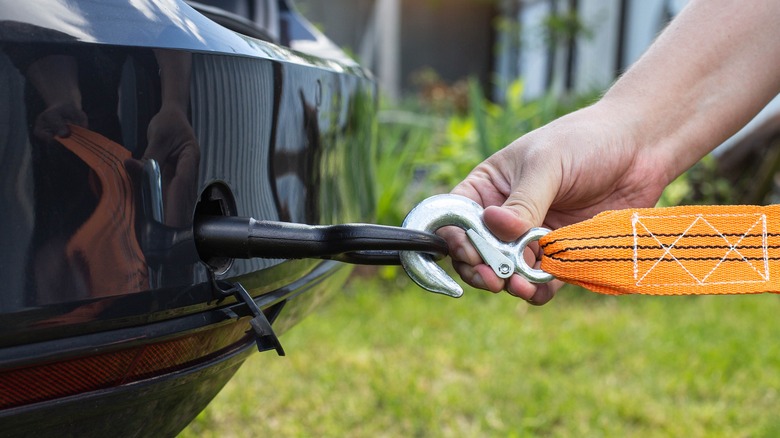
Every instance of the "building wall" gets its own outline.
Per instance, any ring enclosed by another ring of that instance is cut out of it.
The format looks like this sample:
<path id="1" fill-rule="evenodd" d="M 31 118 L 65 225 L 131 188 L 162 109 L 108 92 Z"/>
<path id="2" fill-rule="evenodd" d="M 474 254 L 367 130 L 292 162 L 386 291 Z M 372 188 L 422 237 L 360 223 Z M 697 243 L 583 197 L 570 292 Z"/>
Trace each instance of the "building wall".
<path id="1" fill-rule="evenodd" d="M 549 91 L 558 92 L 565 91 L 582 92 L 605 89 L 623 71 L 638 59 L 672 17 L 683 8 L 688 0 L 326 0 L 295 0 L 299 8 L 335 42 L 362 57 L 361 61 L 375 72 L 386 95 L 393 97 L 413 90 L 412 75 L 426 66 L 435 69 L 445 80 L 452 81 L 468 76 L 477 76 L 498 101 L 502 100 L 506 86 L 514 80 L 523 79 L 526 98 L 537 97 Z M 544 40 L 543 21 L 553 11 L 564 12 L 573 5 L 589 31 L 569 43 L 563 43 L 551 50 Z M 780 98 L 776 98 L 756 120 L 756 124 L 780 110 Z"/>
<path id="2" fill-rule="evenodd" d="M 498 10 L 495 0 L 327 0 L 296 0 L 299 9 L 333 41 L 361 58 L 361 62 L 376 73 L 387 94 L 394 95 L 414 90 L 413 76 L 424 68 L 432 68 L 445 80 L 451 82 L 471 76 L 477 77 L 485 84 L 489 83 L 493 66 L 494 40 L 493 26 Z M 397 14 L 387 12 L 388 8 L 397 8 Z M 398 52 L 395 56 L 386 57 L 387 52 Z M 384 80 L 395 75 L 391 84 Z M 394 15 L 398 17 L 397 23 L 391 23 Z M 387 66 L 387 62 L 396 62 L 396 66 Z"/>
<path id="3" fill-rule="evenodd" d="M 423 68 L 433 68 L 445 81 L 452 82 L 471 76 L 477 77 L 485 84 L 489 84 L 493 61 L 494 35 L 493 26 L 498 10 L 493 2 L 476 0 L 402 0 L 401 69 L 402 85 L 404 89 L 412 89 L 411 77 Z"/>
<path id="4" fill-rule="evenodd" d="M 295 0 L 294 3 L 301 13 L 338 45 L 344 48 L 349 52 L 357 54 L 370 24 L 372 14 L 376 0 Z"/>
<path id="5" fill-rule="evenodd" d="M 513 14 L 518 23 L 518 45 L 502 45 L 497 55 L 496 71 L 500 74 L 493 94 L 500 100 L 505 86 L 514 79 L 524 80 L 526 97 L 537 97 L 549 91 L 558 92 L 565 90 L 579 93 L 607 88 L 619 74 L 639 59 L 666 25 L 686 4 L 688 0 L 504 0 L 504 13 Z M 580 35 L 573 44 L 560 46 L 553 52 L 540 39 L 540 25 L 551 10 L 564 11 L 573 4 L 577 6 L 578 13 L 590 31 L 590 35 Z M 780 96 L 778 96 L 742 130 L 722 145 L 715 153 L 730 146 L 768 118 L 780 112 Z M 567 70 L 573 73 L 568 89 L 566 85 Z M 506 36 L 499 35 L 499 40 L 513 40 Z"/>
<path id="6" fill-rule="evenodd" d="M 504 12 L 514 14 L 514 19 L 518 22 L 519 44 L 507 47 L 496 55 L 499 65 L 503 60 L 517 58 L 517 68 L 502 67 L 510 76 L 504 76 L 499 83 L 505 84 L 520 77 L 524 80 L 526 96 L 535 97 L 550 91 L 558 92 L 563 91 L 586 92 L 607 87 L 615 78 L 642 54 L 684 2 L 665 0 L 505 0 Z M 570 42 L 563 42 L 552 48 L 544 41 L 544 21 L 553 12 L 564 14 L 572 8 L 576 8 L 576 12 L 587 30 Z M 495 93 L 500 94 L 503 89 L 497 88 Z"/>

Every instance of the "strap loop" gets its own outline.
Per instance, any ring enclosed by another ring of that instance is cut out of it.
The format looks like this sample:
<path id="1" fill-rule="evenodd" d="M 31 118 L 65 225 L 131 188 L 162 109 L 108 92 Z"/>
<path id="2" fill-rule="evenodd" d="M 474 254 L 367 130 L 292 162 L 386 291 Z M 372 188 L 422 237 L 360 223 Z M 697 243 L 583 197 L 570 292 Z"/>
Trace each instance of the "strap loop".
<path id="1" fill-rule="evenodd" d="M 577 284 L 596 292 L 610 294 L 684 295 L 691 294 L 742 294 L 780 291 L 777 274 L 780 264 L 780 206 L 683 206 L 666 208 L 608 211 L 586 221 L 555 230 L 540 239 L 543 252 L 541 269 L 568 283 Z"/>

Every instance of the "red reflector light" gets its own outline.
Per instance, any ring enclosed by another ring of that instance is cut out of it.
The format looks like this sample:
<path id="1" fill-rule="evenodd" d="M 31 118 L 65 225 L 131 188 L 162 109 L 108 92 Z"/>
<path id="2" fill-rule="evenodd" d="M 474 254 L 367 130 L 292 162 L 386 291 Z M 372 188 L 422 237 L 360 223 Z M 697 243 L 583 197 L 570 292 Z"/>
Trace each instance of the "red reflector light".
<path id="1" fill-rule="evenodd" d="M 189 367 L 234 348 L 238 344 L 252 342 L 251 337 L 245 333 L 249 325 L 241 321 L 163 341 L 110 352 L 61 361 L 12 369 L 0 372 L 0 409 L 4 409 L 81 393 L 117 386 Z"/>

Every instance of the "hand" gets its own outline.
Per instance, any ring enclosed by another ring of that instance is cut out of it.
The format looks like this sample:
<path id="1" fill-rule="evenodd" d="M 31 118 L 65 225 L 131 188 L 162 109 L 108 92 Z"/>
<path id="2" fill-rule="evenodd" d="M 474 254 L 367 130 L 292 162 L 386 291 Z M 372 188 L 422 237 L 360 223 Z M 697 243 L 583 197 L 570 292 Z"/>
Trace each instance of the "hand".
<path id="1" fill-rule="evenodd" d="M 46 144 L 51 143 L 55 136 L 67 137 L 71 134 L 67 124 L 88 127 L 88 118 L 82 109 L 81 94 L 78 81 L 78 66 L 74 57 L 63 55 L 49 55 L 37 60 L 30 65 L 27 71 L 27 78 L 40 95 L 47 108 L 37 116 L 33 130 L 34 137 Z"/>
<path id="2" fill-rule="evenodd" d="M 604 210 L 632 207 L 652 207 L 666 185 L 675 176 L 664 170 L 664 159 L 642 145 L 641 141 L 633 135 L 634 130 L 629 120 L 623 120 L 621 112 L 610 109 L 608 103 L 602 102 L 566 116 L 520 138 L 476 167 L 452 192 L 470 198 L 485 207 L 484 220 L 489 229 L 501 240 L 513 241 L 533 227 L 542 226 L 553 229 L 587 219 Z M 559 281 L 543 284 L 532 284 L 516 274 L 503 281 L 486 265 L 461 230 L 449 226 L 440 232 L 450 246 L 454 267 L 465 282 L 475 287 L 497 292 L 504 290 L 537 306 L 548 302 L 561 285 Z M 526 260 L 533 265 L 536 255 L 527 250 Z"/>
<path id="3" fill-rule="evenodd" d="M 70 134 L 69 124 L 85 127 L 88 125 L 87 116 L 81 109 L 80 105 L 74 102 L 53 103 L 37 117 L 33 129 L 33 136 L 45 144 L 51 143 L 55 137 L 68 137 Z"/>
<path id="4" fill-rule="evenodd" d="M 553 229 L 589 218 L 606 209 L 653 206 L 665 185 L 738 130 L 780 91 L 780 80 L 775 67 L 780 65 L 780 45 L 767 43 L 777 41 L 780 31 L 775 19 L 780 13 L 780 1 L 756 0 L 749 8 L 729 0 L 692 0 L 637 62 L 622 75 L 597 104 L 564 117 L 519 139 L 478 166 L 453 192 L 469 197 L 486 207 L 484 218 L 487 226 L 501 239 L 513 240 L 533 226 L 542 225 Z M 474 286 L 494 291 L 503 289 L 536 305 L 548 302 L 561 283 L 533 285 L 515 275 L 507 281 L 500 280 L 485 266 L 461 232 L 447 228 L 441 232 L 450 245 L 455 267 L 466 282 Z"/>
<path id="5" fill-rule="evenodd" d="M 160 111 L 152 118 L 147 129 L 148 141 L 148 146 L 144 154 L 144 158 L 156 160 L 160 166 L 162 177 L 164 212 L 166 224 L 172 226 L 187 226 L 191 221 L 191 215 L 197 193 L 197 179 L 199 168 L 200 150 L 193 130 L 184 111 L 178 108 L 163 106 Z"/>

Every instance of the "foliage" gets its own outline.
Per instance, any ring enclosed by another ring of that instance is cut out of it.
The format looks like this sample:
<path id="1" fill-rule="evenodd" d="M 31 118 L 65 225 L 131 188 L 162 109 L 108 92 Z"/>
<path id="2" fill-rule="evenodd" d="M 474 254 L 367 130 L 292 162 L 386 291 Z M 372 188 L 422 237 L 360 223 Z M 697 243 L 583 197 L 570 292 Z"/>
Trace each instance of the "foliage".
<path id="1" fill-rule="evenodd" d="M 708 155 L 686 172 L 677 178 L 667 186 L 656 206 L 662 207 L 680 205 L 719 205 L 730 204 L 734 202 L 734 189 L 731 183 L 717 171 L 717 163 L 713 155 Z"/>
<path id="2" fill-rule="evenodd" d="M 378 196 L 377 209 L 377 220 L 379 224 L 394 225 L 400 225 L 412 202 L 409 198 L 409 191 L 415 180 L 417 165 L 422 156 L 424 148 L 431 143 L 436 136 L 435 119 L 422 117 L 414 113 L 399 111 L 395 112 L 385 111 L 382 115 L 376 160 L 376 192 Z"/>
<path id="3" fill-rule="evenodd" d="M 468 111 L 464 114 L 451 117 L 448 124 L 444 142 L 437 147 L 428 149 L 426 159 L 427 163 L 432 163 L 429 169 L 430 177 L 433 182 L 445 187 L 451 187 L 464 178 L 473 167 L 520 136 L 586 104 L 596 95 L 590 94 L 573 97 L 556 97 L 551 94 L 535 100 L 525 100 L 523 96 L 523 82 L 515 81 L 508 87 L 504 105 L 498 105 L 485 98 L 479 85 L 475 80 L 471 80 L 468 87 L 469 104 Z"/>
<path id="4" fill-rule="evenodd" d="M 431 71 L 418 76 L 421 89 L 420 100 L 401 111 L 384 110 L 385 118 L 380 127 L 380 138 L 377 159 L 377 191 L 379 195 L 378 215 L 380 223 L 398 225 L 409 210 L 419 201 L 434 194 L 445 192 L 462 180 L 476 165 L 520 136 L 592 101 L 598 96 L 595 92 L 576 96 L 556 97 L 550 94 L 534 100 L 523 99 L 523 83 L 517 80 L 508 87 L 504 105 L 498 105 L 485 98 L 476 79 L 447 87 Z M 734 185 L 718 173 L 715 157 L 707 156 L 688 171 L 671 183 L 662 196 L 658 206 L 687 204 L 728 204 L 734 201 Z"/>
<path id="5" fill-rule="evenodd" d="M 543 27 L 545 30 L 545 41 L 549 48 L 558 45 L 574 39 L 579 36 L 590 38 L 594 35 L 591 28 L 585 24 L 578 13 L 570 10 L 565 12 L 547 15 L 543 21 Z"/>
<path id="6" fill-rule="evenodd" d="M 523 134 L 587 103 L 594 95 L 579 96 L 574 98 L 556 98 L 551 95 L 535 100 L 526 101 L 523 97 L 522 81 L 516 81 L 508 87 L 504 105 L 495 104 L 486 98 L 476 80 L 463 81 L 451 85 L 445 84 L 433 71 L 423 71 L 417 77 L 417 83 L 420 88 L 419 100 L 403 103 L 399 109 L 386 108 L 381 111 L 376 165 L 377 169 L 378 223 L 398 225 L 409 210 L 419 201 L 434 194 L 445 192 L 464 178 L 474 166 Z"/>
<path id="7" fill-rule="evenodd" d="M 462 114 L 468 111 L 469 103 L 469 79 L 462 79 L 450 84 L 443 80 L 435 70 L 429 67 L 420 70 L 412 74 L 411 81 L 418 91 L 413 105 L 419 111 L 441 115 L 445 117 L 454 114 Z"/>

